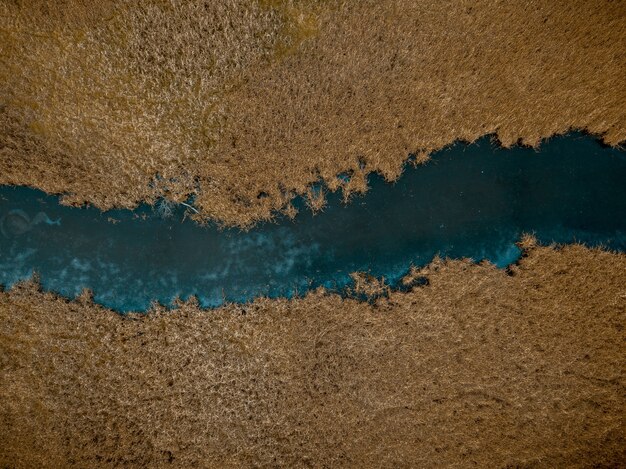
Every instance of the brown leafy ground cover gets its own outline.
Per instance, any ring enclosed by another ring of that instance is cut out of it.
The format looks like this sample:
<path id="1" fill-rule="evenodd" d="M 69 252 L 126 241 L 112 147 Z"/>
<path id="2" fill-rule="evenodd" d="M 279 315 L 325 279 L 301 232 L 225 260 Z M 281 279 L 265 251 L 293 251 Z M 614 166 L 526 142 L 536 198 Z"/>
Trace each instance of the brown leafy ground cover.
<path id="1" fill-rule="evenodd" d="M 626 301 L 626 255 L 571 246 L 562 249 L 535 247 L 508 273 L 489 265 L 436 261 L 420 274 L 428 276 L 429 284 L 368 303 L 317 292 L 292 301 L 260 299 L 249 305 L 232 305 L 206 312 L 189 303 L 176 310 L 124 317 L 90 303 L 87 297 L 70 303 L 27 284 L 0 294 L 0 466 L 7 467 L 226 467 L 238 466 L 351 467 L 619 467 L 626 462 L 624 434 L 624 353 Z"/>
<path id="2" fill-rule="evenodd" d="M 626 29 L 625 1 L 383 0 L 344 2 L 336 0 L 194 0 L 183 2 L 156 0 L 86 2 L 79 0 L 1 0 L 0 5 L 0 184 L 23 184 L 66 195 L 66 203 L 89 202 L 103 208 L 133 205 L 163 196 L 180 201 L 193 194 L 202 216 L 245 227 L 279 209 L 292 213 L 288 203 L 295 193 L 305 193 L 309 184 L 321 179 L 334 189 L 344 186 L 347 194 L 365 189 L 364 173 L 378 171 L 393 180 L 410 152 L 423 156 L 457 139 L 473 140 L 493 131 L 505 146 L 520 141 L 534 145 L 544 137 L 573 128 L 586 129 L 613 145 L 626 139 L 624 60 Z M 335 175 L 350 171 L 353 177 L 346 185 Z"/>

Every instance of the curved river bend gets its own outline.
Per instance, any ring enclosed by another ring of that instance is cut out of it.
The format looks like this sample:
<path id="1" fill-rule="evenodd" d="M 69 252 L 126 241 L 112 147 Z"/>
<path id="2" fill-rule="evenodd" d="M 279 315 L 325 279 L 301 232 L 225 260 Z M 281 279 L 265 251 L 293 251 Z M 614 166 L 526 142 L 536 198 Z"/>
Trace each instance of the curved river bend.
<path id="1" fill-rule="evenodd" d="M 86 287 L 93 290 L 95 301 L 119 311 L 146 310 L 154 299 L 168 305 L 173 298 L 196 294 L 203 306 L 212 307 L 227 302 L 245 302 L 260 296 L 291 297 L 321 285 L 338 292 L 351 283 L 349 273 L 362 270 L 396 285 L 411 265 L 426 265 L 436 254 L 457 258 L 487 259 L 503 268 L 521 255 L 515 244 L 523 232 L 534 232 L 540 242 L 600 244 L 623 252 L 626 248 L 626 152 L 602 146 L 592 138 L 577 133 L 545 141 L 539 151 L 518 147 L 508 150 L 495 147 L 486 137 L 472 145 L 456 144 L 435 154 L 430 162 L 415 169 L 408 167 L 396 184 L 387 184 L 378 176 L 369 176 L 370 192 L 344 205 L 339 194 L 330 194 L 326 210 L 313 216 L 298 199 L 301 210 L 295 219 L 262 224 L 248 232 L 199 225 L 183 218 L 185 206 L 175 210 L 171 218 L 159 218 L 150 207 L 104 212 L 91 208 L 71 208 L 58 205 L 58 198 L 24 187 L 0 187 L 0 283 L 7 287 L 38 272 L 43 288 L 71 298 Z"/>

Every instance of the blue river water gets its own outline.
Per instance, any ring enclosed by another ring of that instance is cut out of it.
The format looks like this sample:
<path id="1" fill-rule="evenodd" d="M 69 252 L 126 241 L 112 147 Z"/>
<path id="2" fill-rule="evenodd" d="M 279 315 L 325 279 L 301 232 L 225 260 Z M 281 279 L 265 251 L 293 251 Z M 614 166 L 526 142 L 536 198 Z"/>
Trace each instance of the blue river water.
<path id="1" fill-rule="evenodd" d="M 301 210 L 294 220 L 282 218 L 259 225 L 249 231 L 202 226 L 183 216 L 188 208 L 180 205 L 168 219 L 158 215 L 152 207 L 102 212 L 94 208 L 64 207 L 57 198 L 27 187 L 0 187 L 0 283 L 6 287 L 38 273 L 43 288 L 71 298 L 86 288 L 92 289 L 96 302 L 121 312 L 147 309 L 153 300 L 168 305 L 176 297 L 196 296 L 204 307 L 214 307 L 227 302 L 246 302 L 258 297 L 294 297 L 319 286 L 343 293 L 351 283 L 350 272 L 361 271 L 383 278 L 394 287 L 412 266 L 426 265 L 438 254 L 444 257 L 486 259 L 503 268 L 518 259 L 521 253 L 516 244 L 523 232 L 533 232 L 541 243 L 567 243 L 574 242 L 626 251 L 626 152 L 604 146 L 591 137 L 576 133 L 547 140 L 538 150 L 522 147 L 501 149 L 486 137 L 471 145 L 458 143 L 436 153 L 428 164 L 414 168 L 408 165 L 399 180 L 391 185 L 375 174 L 369 177 L 370 192 L 343 204 L 340 193 L 329 193 L 326 210 L 313 216 L 301 199 L 295 202 Z"/>

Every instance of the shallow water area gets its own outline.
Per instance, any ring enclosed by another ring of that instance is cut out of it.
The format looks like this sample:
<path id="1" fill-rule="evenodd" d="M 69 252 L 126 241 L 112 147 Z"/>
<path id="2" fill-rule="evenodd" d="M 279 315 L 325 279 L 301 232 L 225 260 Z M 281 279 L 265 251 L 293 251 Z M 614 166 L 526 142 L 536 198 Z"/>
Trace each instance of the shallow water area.
<path id="1" fill-rule="evenodd" d="M 521 147 L 500 149 L 486 137 L 471 145 L 458 143 L 436 153 L 430 162 L 416 168 L 408 166 L 396 184 L 387 184 L 379 175 L 369 175 L 370 192 L 343 205 L 340 193 L 329 194 L 325 210 L 314 216 L 300 199 L 295 202 L 300 211 L 294 220 L 279 218 L 276 223 L 262 223 L 246 233 L 237 229 L 219 230 L 215 225 L 201 226 L 183 216 L 187 208 L 179 205 L 168 218 L 162 218 L 151 207 L 103 212 L 93 208 L 61 207 L 57 198 L 27 187 L 0 187 L 0 283 L 7 287 L 38 272 L 43 288 L 70 298 L 90 287 L 96 302 L 119 311 L 146 310 L 153 300 L 169 305 L 174 298 L 196 295 L 204 307 L 215 307 L 227 302 L 245 302 L 261 296 L 290 297 L 320 286 L 342 293 L 351 282 L 350 273 L 364 270 L 396 287 L 411 265 L 426 265 L 437 255 L 459 258 L 486 259 L 502 268 L 518 259 L 521 253 L 515 244 L 524 232 L 533 232 L 541 243 L 581 242 L 590 246 L 601 245 L 620 251 L 626 250 L 626 152 L 603 146 L 589 136 L 572 134 L 547 140 L 538 150 Z"/>

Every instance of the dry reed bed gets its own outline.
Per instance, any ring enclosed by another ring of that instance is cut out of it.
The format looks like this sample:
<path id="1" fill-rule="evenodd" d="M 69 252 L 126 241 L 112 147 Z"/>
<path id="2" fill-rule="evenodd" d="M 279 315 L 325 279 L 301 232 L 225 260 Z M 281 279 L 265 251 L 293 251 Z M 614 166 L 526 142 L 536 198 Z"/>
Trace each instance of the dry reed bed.
<path id="1" fill-rule="evenodd" d="M 624 60 L 626 29 L 626 3 L 593 0 L 539 2 L 399 0 L 346 2 L 302 0 L 253 0 L 171 2 L 164 0 L 143 0 L 131 3 L 33 0 L 26 2 L 0 2 L 0 184 L 24 184 L 67 195 L 66 203 L 90 202 L 102 208 L 128 206 L 164 196 L 180 201 L 193 194 L 202 216 L 245 227 L 281 209 L 293 214 L 289 201 L 296 193 L 305 194 L 310 183 L 321 179 L 334 189 L 344 186 L 346 193 L 365 190 L 364 174 L 377 170 L 390 180 L 397 177 L 409 152 L 418 152 L 423 160 L 428 153 L 457 139 L 471 140 L 494 131 L 505 146 L 520 141 L 534 145 L 552 134 L 578 127 L 603 136 L 612 145 L 626 139 Z M 353 173 L 347 185 L 335 177 L 344 171 Z"/>
<path id="2" fill-rule="evenodd" d="M 617 467 L 626 460 L 623 429 L 626 256 L 571 245 L 561 250 L 534 247 L 509 274 L 490 265 L 473 265 L 462 261 L 432 263 L 424 272 L 430 284 L 368 304 L 318 292 L 293 301 L 260 299 L 249 305 L 233 305 L 206 312 L 189 303 L 174 311 L 154 311 L 147 315 L 123 317 L 83 300 L 69 302 L 26 285 L 0 294 L 0 459 L 2 467 L 248 467 L 252 466 L 381 467 L 479 466 L 484 467 Z"/>

